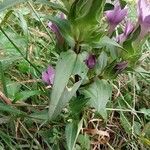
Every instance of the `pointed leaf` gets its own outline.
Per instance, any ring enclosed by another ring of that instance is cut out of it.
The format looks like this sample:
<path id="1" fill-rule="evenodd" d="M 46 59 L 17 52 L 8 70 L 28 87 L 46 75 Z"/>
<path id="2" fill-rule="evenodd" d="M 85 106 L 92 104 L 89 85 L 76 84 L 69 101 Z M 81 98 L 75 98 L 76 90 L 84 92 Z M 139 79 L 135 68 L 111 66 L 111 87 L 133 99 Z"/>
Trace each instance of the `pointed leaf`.
<path id="1" fill-rule="evenodd" d="M 67 146 L 67 150 L 73 150 L 78 136 L 81 129 L 82 129 L 83 119 L 79 122 L 75 121 L 70 123 L 66 126 L 65 134 L 66 136 Z"/>
<path id="2" fill-rule="evenodd" d="M 124 114 L 122 111 L 120 114 L 120 120 L 123 127 L 127 133 L 131 133 L 132 126 L 131 125 L 131 124 L 128 119 Z"/>
<path id="3" fill-rule="evenodd" d="M 102 51 L 102 52 L 98 58 L 96 66 L 96 72 L 99 76 L 100 72 L 101 74 L 102 72 L 106 66 L 107 65 L 108 57 L 106 53 L 107 52 Z"/>
<path id="4" fill-rule="evenodd" d="M 5 112 L 16 115 L 21 115 L 26 116 L 26 113 L 19 110 L 8 105 L 0 103 L 0 112 Z"/>
<path id="5" fill-rule="evenodd" d="M 54 118 L 58 117 L 56 116 L 59 115 L 61 111 L 69 101 L 75 94 L 78 89 L 80 86 L 86 75 L 88 71 L 88 69 L 85 64 L 83 60 L 82 55 L 78 55 L 76 59 L 72 69 L 73 69 L 70 73 L 70 75 L 74 75 L 78 74 L 80 78 L 80 80 L 73 85 L 74 86 L 67 88 L 69 87 L 65 86 L 63 91 L 58 101 L 54 111 L 51 117 Z M 59 83 L 59 88 L 60 86 L 60 81 Z M 69 58 L 65 58 L 66 60 Z M 64 73 L 64 70 L 63 71 Z M 69 81 L 69 78 L 68 79 Z M 56 93 L 57 95 L 57 92 Z M 55 99 L 56 101 L 56 98 Z"/>
<path id="6" fill-rule="evenodd" d="M 68 52 L 61 53 L 60 57 L 56 66 L 56 72 L 55 76 L 54 83 L 52 91 L 50 104 L 49 107 L 49 117 L 52 118 L 57 107 L 60 99 L 66 87 L 70 77 L 74 68 L 75 63 L 76 59 L 76 54 L 72 51 L 66 51 Z"/>
<path id="7" fill-rule="evenodd" d="M 13 102 L 26 100 L 31 97 L 36 95 L 40 95 L 42 92 L 38 90 L 30 90 L 32 91 L 29 90 L 27 91 L 18 92 L 15 96 L 15 100 Z"/>
<path id="8" fill-rule="evenodd" d="M 106 109 L 106 105 L 112 93 L 112 88 L 110 84 L 105 80 L 101 80 L 97 79 L 94 83 L 91 84 L 89 88 L 85 91 L 86 96 L 89 98 L 90 98 L 90 106 L 95 108 L 105 120 L 107 117 Z"/>

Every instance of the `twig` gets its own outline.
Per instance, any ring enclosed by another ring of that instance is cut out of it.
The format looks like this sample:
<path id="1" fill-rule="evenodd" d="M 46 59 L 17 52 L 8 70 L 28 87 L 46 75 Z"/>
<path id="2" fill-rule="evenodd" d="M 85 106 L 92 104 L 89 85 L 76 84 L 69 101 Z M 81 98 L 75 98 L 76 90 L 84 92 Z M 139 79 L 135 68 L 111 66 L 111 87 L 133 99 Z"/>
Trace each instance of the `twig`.
<path id="1" fill-rule="evenodd" d="M 8 104 L 12 104 L 11 100 L 5 96 L 3 92 L 0 91 L 0 98 L 4 103 Z"/>

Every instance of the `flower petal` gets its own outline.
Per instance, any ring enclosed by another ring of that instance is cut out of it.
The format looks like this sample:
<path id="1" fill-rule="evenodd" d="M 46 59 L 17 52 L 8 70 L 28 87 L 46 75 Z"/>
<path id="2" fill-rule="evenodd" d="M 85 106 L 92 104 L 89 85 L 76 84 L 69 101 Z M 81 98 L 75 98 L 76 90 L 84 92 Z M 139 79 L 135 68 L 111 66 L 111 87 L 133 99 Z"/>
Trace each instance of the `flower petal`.
<path id="1" fill-rule="evenodd" d="M 115 6 L 113 10 L 106 11 L 106 16 L 109 23 L 109 24 L 113 25 L 117 25 L 118 24 L 124 19 L 127 14 L 127 9 L 126 8 L 122 9 L 121 9 L 120 5 L 116 5 L 118 6 Z"/>
<path id="2" fill-rule="evenodd" d="M 138 10 L 137 8 L 138 12 L 138 20 L 141 27 L 141 31 L 139 37 L 139 39 L 142 39 L 149 33 L 150 29 L 150 2 L 147 0 L 138 0 Z"/>
<path id="3" fill-rule="evenodd" d="M 52 85 L 54 81 L 55 71 L 52 66 L 49 66 L 47 70 L 42 73 L 42 79 L 46 84 L 51 85 Z"/>
<path id="4" fill-rule="evenodd" d="M 49 66 L 47 70 L 47 71 L 49 78 L 50 84 L 53 84 L 54 81 L 55 71 L 52 66 Z"/>
<path id="5" fill-rule="evenodd" d="M 46 71 L 45 70 L 42 74 L 42 79 L 45 83 L 49 85 L 50 84 L 49 79 L 49 77 Z"/>

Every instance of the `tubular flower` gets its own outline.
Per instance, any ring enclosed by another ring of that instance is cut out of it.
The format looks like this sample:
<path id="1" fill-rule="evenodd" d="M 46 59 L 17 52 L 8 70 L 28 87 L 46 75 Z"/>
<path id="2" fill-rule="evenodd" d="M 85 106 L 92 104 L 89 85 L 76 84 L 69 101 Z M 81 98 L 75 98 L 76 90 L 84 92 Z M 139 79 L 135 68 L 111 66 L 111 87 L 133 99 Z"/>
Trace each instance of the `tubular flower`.
<path id="1" fill-rule="evenodd" d="M 113 10 L 110 10 L 106 11 L 106 17 L 109 24 L 109 33 L 112 33 L 116 26 L 124 19 L 127 14 L 127 8 L 121 9 L 121 6 L 118 4 L 116 4 Z"/>
<path id="2" fill-rule="evenodd" d="M 124 33 L 120 34 L 117 38 L 117 42 L 122 43 L 125 41 L 134 29 L 134 25 L 130 22 L 128 21 L 125 27 Z"/>
<path id="3" fill-rule="evenodd" d="M 96 59 L 95 55 L 92 54 L 91 53 L 85 61 L 86 64 L 89 69 L 91 69 L 95 67 L 96 63 Z"/>
<path id="4" fill-rule="evenodd" d="M 141 27 L 140 39 L 141 38 L 142 38 L 150 32 L 150 2 L 147 0 L 138 0 L 138 10 L 137 8 L 138 12 L 138 21 Z"/>
<path id="5" fill-rule="evenodd" d="M 52 66 L 49 66 L 46 71 L 45 70 L 42 74 L 42 79 L 46 84 L 51 85 L 53 84 L 55 73 L 55 71 Z"/>
<path id="6" fill-rule="evenodd" d="M 64 43 L 64 39 L 61 34 L 59 29 L 58 26 L 50 21 L 48 22 L 48 26 L 51 30 L 51 31 L 55 33 L 57 41 L 58 41 L 58 44 L 62 45 Z M 65 19 L 65 17 L 63 13 L 61 15 L 60 13 L 60 18 L 63 19 Z"/>

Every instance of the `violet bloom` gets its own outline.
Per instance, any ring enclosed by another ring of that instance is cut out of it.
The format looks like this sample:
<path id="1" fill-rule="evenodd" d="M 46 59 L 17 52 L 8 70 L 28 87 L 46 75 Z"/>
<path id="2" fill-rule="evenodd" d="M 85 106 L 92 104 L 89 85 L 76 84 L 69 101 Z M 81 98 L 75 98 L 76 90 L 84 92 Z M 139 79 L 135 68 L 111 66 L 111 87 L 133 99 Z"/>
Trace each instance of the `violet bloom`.
<path id="1" fill-rule="evenodd" d="M 91 53 L 85 61 L 86 64 L 89 69 L 91 69 L 95 67 L 96 63 L 96 59 L 95 55 L 92 54 Z"/>
<path id="2" fill-rule="evenodd" d="M 140 39 L 144 38 L 144 36 L 148 34 L 150 31 L 150 2 L 147 0 L 138 0 L 138 21 L 141 27 Z"/>
<path id="3" fill-rule="evenodd" d="M 125 27 L 124 33 L 120 34 L 117 38 L 117 42 L 119 43 L 123 43 L 128 37 L 132 32 L 134 29 L 134 25 L 130 22 L 128 21 Z"/>
<path id="4" fill-rule="evenodd" d="M 124 61 L 117 63 L 114 68 L 117 74 L 121 73 L 123 70 L 127 68 L 128 64 L 128 62 L 127 61 Z"/>
<path id="5" fill-rule="evenodd" d="M 127 14 L 127 8 L 121 9 L 121 6 L 118 4 L 116 4 L 113 10 L 110 10 L 106 11 L 106 17 L 109 24 L 109 34 L 111 34 L 114 30 L 117 25 L 124 19 Z"/>
<path id="6" fill-rule="evenodd" d="M 53 84 L 55 73 L 55 71 L 52 66 L 49 66 L 46 71 L 42 72 L 42 79 L 46 84 L 51 85 Z"/>
<path id="7" fill-rule="evenodd" d="M 48 26 L 51 30 L 51 31 L 55 33 L 57 41 L 58 41 L 58 44 L 62 45 L 64 42 L 64 38 L 62 36 L 58 27 L 54 22 L 53 24 L 50 20 L 50 22 L 48 22 Z M 65 19 L 65 17 L 63 13 L 61 15 L 60 13 L 60 18 L 63 19 Z"/>

